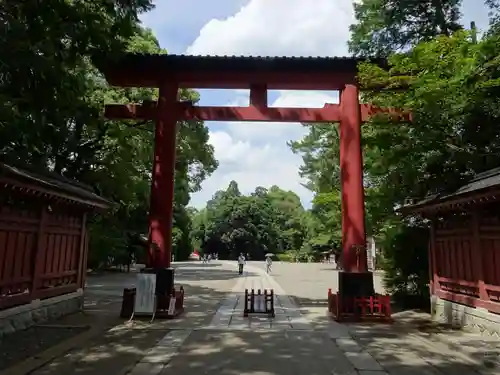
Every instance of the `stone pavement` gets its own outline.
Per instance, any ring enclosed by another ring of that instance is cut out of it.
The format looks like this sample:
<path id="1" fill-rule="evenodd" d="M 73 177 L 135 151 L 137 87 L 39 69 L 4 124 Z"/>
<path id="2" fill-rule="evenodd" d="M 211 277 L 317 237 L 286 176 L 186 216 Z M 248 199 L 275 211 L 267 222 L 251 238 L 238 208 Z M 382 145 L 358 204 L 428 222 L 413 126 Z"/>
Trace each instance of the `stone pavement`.
<path id="1" fill-rule="evenodd" d="M 184 286 L 186 293 L 186 311 L 180 319 L 172 320 L 157 320 L 151 325 L 147 319 L 138 319 L 131 323 L 118 318 L 123 288 L 135 286 L 136 275 L 123 273 L 89 276 L 85 293 L 85 313 L 69 316 L 56 323 L 61 326 L 73 326 L 92 325 L 94 335 L 79 336 L 26 361 L 4 371 L 0 371 L 0 375 L 53 375 L 77 373 L 81 375 L 99 375 L 104 374 L 122 375 L 131 370 L 165 334 L 174 330 L 195 329 L 208 325 L 222 300 L 231 290 L 238 279 L 237 273 L 231 268 L 218 264 L 203 265 L 196 262 L 176 263 L 176 282 Z"/>
<path id="2" fill-rule="evenodd" d="M 417 332 L 405 332 L 393 329 L 393 326 L 353 325 L 349 326 L 336 323 L 326 318 L 321 319 L 319 324 L 315 315 L 308 314 L 308 309 L 295 303 L 301 296 L 288 294 L 272 276 L 268 276 L 259 265 L 251 264 L 246 267 L 245 275 L 241 276 L 230 292 L 223 300 L 207 326 L 170 332 L 131 370 L 130 375 L 176 374 L 259 375 L 312 374 L 319 375 L 346 374 L 377 375 L 458 374 L 462 375 L 495 374 L 496 369 L 489 369 L 482 365 L 481 358 L 474 358 L 427 339 Z M 275 289 L 276 318 L 257 317 L 243 318 L 243 293 L 244 289 Z M 310 278 L 304 267 L 301 272 L 295 273 L 295 283 L 290 283 L 285 286 L 295 290 L 303 277 Z M 235 265 L 225 264 L 233 268 L 236 273 Z"/>
<path id="3" fill-rule="evenodd" d="M 249 270 L 247 269 L 236 284 L 231 292 L 224 300 L 210 323 L 206 328 L 211 329 L 249 330 L 292 329 L 301 329 L 310 330 L 312 327 L 302 314 L 293 301 L 286 294 L 281 287 L 273 278 L 268 276 L 259 269 L 253 267 Z M 275 294 L 274 297 L 275 313 L 276 315 L 274 319 L 257 315 L 253 315 L 246 318 L 243 317 L 244 305 L 244 293 L 245 289 L 257 291 L 266 289 L 269 290 L 273 289 Z"/>
<path id="4" fill-rule="evenodd" d="M 261 264 L 250 261 L 243 276 L 237 276 L 236 264 L 227 262 L 213 262 L 205 265 L 191 262 L 176 264 L 176 281 L 185 286 L 187 294 L 185 315 L 176 320 L 166 321 L 121 323 L 108 330 L 98 339 L 59 358 L 31 373 L 35 375 L 49 375 L 77 373 L 87 375 L 159 375 L 215 374 L 220 375 L 332 375 L 336 374 L 363 375 L 410 375 L 417 374 L 448 375 L 499 374 L 498 369 L 484 367 L 480 349 L 475 357 L 470 352 L 458 350 L 463 336 L 452 336 L 459 344 L 452 346 L 404 325 L 344 325 L 333 322 L 326 316 L 326 291 L 330 278 L 335 292 L 336 273 L 321 264 L 274 264 L 272 276 L 266 275 Z M 275 289 L 276 319 L 261 317 L 243 318 L 243 293 L 245 289 Z M 94 297 L 98 288 L 94 285 Z"/>
<path id="5" fill-rule="evenodd" d="M 299 308 L 274 279 L 258 268 L 247 265 L 246 270 L 220 305 L 209 324 L 201 328 L 170 332 L 131 370 L 130 375 L 176 374 L 181 375 L 195 374 L 226 375 L 274 374 L 278 375 L 309 374 L 325 375 L 336 374 L 358 374 L 357 370 L 370 370 L 373 375 L 385 374 L 380 366 L 366 353 L 353 352 L 346 355 L 325 332 L 313 330 L 313 326 L 303 315 Z M 276 318 L 252 316 L 248 318 L 243 318 L 244 289 L 273 289 L 275 293 Z M 225 263 L 225 267 L 236 267 L 232 264 Z"/>

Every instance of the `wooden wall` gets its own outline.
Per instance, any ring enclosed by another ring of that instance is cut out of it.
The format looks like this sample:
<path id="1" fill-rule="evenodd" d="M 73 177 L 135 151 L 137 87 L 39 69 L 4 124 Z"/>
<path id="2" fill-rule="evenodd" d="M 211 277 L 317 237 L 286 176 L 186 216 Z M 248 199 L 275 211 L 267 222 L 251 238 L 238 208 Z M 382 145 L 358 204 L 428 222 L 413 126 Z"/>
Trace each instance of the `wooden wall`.
<path id="1" fill-rule="evenodd" d="M 0 203 L 0 309 L 6 308 L 30 302 L 35 299 L 41 299 L 73 292 L 84 286 L 84 280 L 86 264 L 87 242 L 85 223 L 86 216 L 84 212 L 68 205 L 54 206 L 32 204 L 24 204 L 22 209 L 11 204 Z"/>
<path id="2" fill-rule="evenodd" d="M 500 220 L 498 216 L 500 212 L 497 207 L 484 207 L 466 212 L 450 213 L 434 218 L 431 230 L 430 258 L 431 280 L 431 293 L 448 300 L 475 307 L 481 307 L 495 313 L 500 313 Z"/>

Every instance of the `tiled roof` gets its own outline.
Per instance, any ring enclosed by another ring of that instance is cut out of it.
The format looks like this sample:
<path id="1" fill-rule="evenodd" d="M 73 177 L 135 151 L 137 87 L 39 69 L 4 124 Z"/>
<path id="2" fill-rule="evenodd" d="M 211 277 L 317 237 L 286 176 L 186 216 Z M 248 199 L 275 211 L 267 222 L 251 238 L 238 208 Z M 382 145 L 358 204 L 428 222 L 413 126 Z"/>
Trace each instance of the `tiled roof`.
<path id="1" fill-rule="evenodd" d="M 480 190 L 498 186 L 500 185 L 500 167 L 499 167 L 478 174 L 468 183 L 460 188 L 450 196 L 455 196 L 472 192 L 475 192 Z"/>
<path id="2" fill-rule="evenodd" d="M 209 89 L 249 89 L 251 84 L 266 83 L 268 90 L 340 90 L 348 84 L 355 84 L 358 71 L 358 64 L 363 61 L 370 61 L 385 68 L 389 66 L 385 59 L 368 59 L 349 57 L 275 57 L 253 56 L 207 56 L 127 53 L 113 59 L 107 55 L 94 56 L 93 61 L 95 65 L 103 74 L 110 85 L 125 87 L 159 87 L 161 81 L 171 82 L 176 81 L 180 88 Z"/>
<path id="3" fill-rule="evenodd" d="M 493 189 L 500 189 L 500 166 L 475 175 L 468 183 L 462 186 L 452 193 L 444 194 L 435 194 L 424 199 L 414 204 L 405 206 L 401 210 L 414 211 L 418 211 L 419 209 L 428 208 L 445 203 L 452 203 L 463 199 L 467 202 L 467 196 L 472 201 L 477 194 L 486 194 Z"/>
<path id="4" fill-rule="evenodd" d="M 350 57 L 318 57 L 254 56 L 213 56 L 158 54 L 146 54 L 128 53 L 113 61 L 105 56 L 96 56 L 94 60 L 98 68 L 105 72 L 114 67 L 136 69 L 163 69 L 187 71 L 192 70 L 217 71 L 221 70 L 258 71 L 302 71 L 309 70 L 316 71 L 346 70 L 350 71 L 356 68 L 358 62 L 369 61 L 387 67 L 387 60 L 379 58 L 369 59 Z"/>
<path id="5" fill-rule="evenodd" d="M 91 188 L 77 181 L 71 180 L 57 174 L 49 172 L 43 173 L 35 173 L 26 169 L 22 169 L 2 163 L 0 163 L 0 178 L 5 177 L 15 182 L 28 184 L 32 190 L 38 191 L 42 190 L 50 195 L 59 197 L 63 196 L 68 199 L 82 202 L 90 206 L 105 208 L 110 206 L 111 202 L 94 193 Z"/>

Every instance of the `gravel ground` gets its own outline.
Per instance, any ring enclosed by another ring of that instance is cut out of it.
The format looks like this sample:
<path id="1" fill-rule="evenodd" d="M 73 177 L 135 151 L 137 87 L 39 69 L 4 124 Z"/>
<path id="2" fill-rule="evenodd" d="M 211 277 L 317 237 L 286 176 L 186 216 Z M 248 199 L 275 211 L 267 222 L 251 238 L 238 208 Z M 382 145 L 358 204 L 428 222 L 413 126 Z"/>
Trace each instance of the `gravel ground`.
<path id="1" fill-rule="evenodd" d="M 10 367 L 30 357 L 35 356 L 52 347 L 81 333 L 87 331 L 90 327 L 86 326 L 82 327 L 74 327 L 70 326 L 66 327 L 56 326 L 34 326 L 22 331 L 16 332 L 5 337 L 0 340 L 0 370 Z"/>

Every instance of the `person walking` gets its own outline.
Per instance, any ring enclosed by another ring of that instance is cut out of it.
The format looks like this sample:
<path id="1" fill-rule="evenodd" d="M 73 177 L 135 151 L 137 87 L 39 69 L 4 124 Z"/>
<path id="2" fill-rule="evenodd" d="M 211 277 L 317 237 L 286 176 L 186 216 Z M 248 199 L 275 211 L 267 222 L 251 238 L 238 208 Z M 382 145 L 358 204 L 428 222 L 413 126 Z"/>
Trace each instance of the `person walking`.
<path id="1" fill-rule="evenodd" d="M 271 257 L 269 256 L 267 257 L 266 258 L 266 273 L 269 274 L 271 273 L 272 261 Z"/>
<path id="2" fill-rule="evenodd" d="M 238 258 L 238 272 L 240 275 L 243 274 L 243 268 L 246 262 L 245 255 L 244 257 L 243 253 L 240 253 L 239 257 Z"/>

